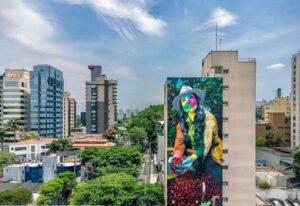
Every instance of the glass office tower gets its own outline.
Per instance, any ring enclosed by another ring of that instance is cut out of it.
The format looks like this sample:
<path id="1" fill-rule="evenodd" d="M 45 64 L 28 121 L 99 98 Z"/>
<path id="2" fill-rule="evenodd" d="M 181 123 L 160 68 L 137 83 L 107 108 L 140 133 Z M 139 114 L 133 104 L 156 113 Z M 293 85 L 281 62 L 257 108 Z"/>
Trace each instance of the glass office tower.
<path id="1" fill-rule="evenodd" d="M 49 65 L 36 65 L 30 73 L 31 97 L 31 129 L 39 133 L 43 137 L 63 137 L 63 102 L 64 84 L 63 73 L 59 70 Z"/>

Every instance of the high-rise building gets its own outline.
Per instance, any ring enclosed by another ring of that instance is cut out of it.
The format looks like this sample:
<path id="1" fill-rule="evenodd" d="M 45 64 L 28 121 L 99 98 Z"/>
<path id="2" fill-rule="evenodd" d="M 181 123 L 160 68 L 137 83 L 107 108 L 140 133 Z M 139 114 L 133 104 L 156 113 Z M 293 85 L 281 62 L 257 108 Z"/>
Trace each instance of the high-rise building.
<path id="1" fill-rule="evenodd" d="M 1 115 L 0 120 L 0 125 L 2 126 L 10 120 L 13 119 L 17 119 L 20 121 L 21 125 L 24 129 L 28 129 L 30 126 L 29 122 L 30 122 L 29 116 L 30 106 L 30 82 L 29 71 L 22 69 L 6 69 L 1 79 L 0 93 L 1 95 L 0 102 L 1 100 L 0 106 L 0 110 Z M 14 135 L 7 132 L 6 139 L 9 140 Z"/>
<path id="2" fill-rule="evenodd" d="M 282 91 L 281 88 L 278 88 L 276 94 L 278 95 L 276 97 L 280 98 L 281 96 Z"/>
<path id="3" fill-rule="evenodd" d="M 99 78 L 102 73 L 102 66 L 94 65 L 89 65 L 88 68 L 91 72 L 91 81 L 96 81 L 96 79 L 98 76 Z"/>
<path id="4" fill-rule="evenodd" d="M 117 80 L 108 80 L 106 74 L 98 74 L 94 81 L 93 74 L 91 76 L 91 81 L 86 81 L 86 125 L 87 133 L 103 133 L 107 128 L 115 123 L 117 116 Z M 92 69 L 91 72 L 95 72 Z"/>
<path id="5" fill-rule="evenodd" d="M 293 148 L 299 146 L 300 146 L 300 52 L 296 54 L 295 53 L 292 57 L 291 64 L 291 75 L 292 73 L 291 80 L 291 92 L 292 90 L 291 97 L 291 145 Z"/>
<path id="6" fill-rule="evenodd" d="M 41 136 L 46 137 L 63 137 L 63 102 L 64 84 L 63 73 L 59 70 L 49 65 L 38 65 L 33 67 L 33 71 L 30 72 L 31 96 L 31 130 L 38 132 Z"/>
<path id="7" fill-rule="evenodd" d="M 76 103 L 75 99 L 71 97 L 71 93 L 66 91 L 64 93 L 64 137 L 69 137 L 71 134 L 71 130 L 75 128 L 76 126 Z"/>
<path id="8" fill-rule="evenodd" d="M 256 89 L 256 59 L 238 59 L 238 51 L 210 51 L 202 61 L 202 76 L 207 77 L 223 77 L 223 154 L 223 204 L 225 206 L 251 206 L 255 205 L 255 196 L 256 192 L 255 183 L 255 111 Z"/>
<path id="9" fill-rule="evenodd" d="M 81 112 L 80 118 L 81 120 L 82 125 L 85 126 L 86 126 L 86 112 Z"/>

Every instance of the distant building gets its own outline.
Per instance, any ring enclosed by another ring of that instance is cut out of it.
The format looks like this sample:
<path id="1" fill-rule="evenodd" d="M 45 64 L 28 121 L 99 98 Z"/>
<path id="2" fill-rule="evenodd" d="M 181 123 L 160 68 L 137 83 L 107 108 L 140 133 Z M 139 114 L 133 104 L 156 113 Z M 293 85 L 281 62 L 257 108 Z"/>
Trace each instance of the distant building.
<path id="1" fill-rule="evenodd" d="M 262 109 L 262 115 L 265 122 L 269 122 L 269 114 L 272 113 L 284 113 L 286 117 L 290 117 L 290 113 L 291 109 L 290 104 L 290 97 L 276 97 L 275 100 L 272 101 L 268 104 L 263 106 Z"/>
<path id="2" fill-rule="evenodd" d="M 76 103 L 75 99 L 71 97 L 71 93 L 65 91 L 64 94 L 64 137 L 69 137 L 71 134 L 71 130 L 75 128 L 76 126 Z"/>
<path id="3" fill-rule="evenodd" d="M 31 84 L 31 130 L 38 132 L 41 136 L 48 137 L 63 137 L 63 100 L 64 84 L 63 73 L 59 70 L 49 65 L 38 65 L 33 67 L 33 71 L 30 72 Z"/>
<path id="4" fill-rule="evenodd" d="M 291 93 L 291 145 L 293 148 L 299 146 L 300 146 L 300 52 L 292 56 L 291 65 Z"/>
<path id="5" fill-rule="evenodd" d="M 117 116 L 117 80 L 108 80 L 106 75 L 97 73 L 94 79 L 95 74 L 93 74 L 94 70 L 91 70 L 92 74 L 92 81 L 87 81 L 86 84 L 86 127 L 87 133 L 100 134 L 104 133 L 104 131 L 115 123 Z"/>
<path id="6" fill-rule="evenodd" d="M 89 65 L 88 68 L 91 72 L 91 81 L 96 81 L 96 79 L 102 75 L 102 66 L 94 65 Z"/>
<path id="7" fill-rule="evenodd" d="M 84 125 L 82 126 L 86 126 L 86 112 L 81 112 L 80 119 L 81 117 L 81 123 Z"/>
<path id="8" fill-rule="evenodd" d="M 269 121 L 267 122 L 257 122 L 256 125 L 256 137 L 262 137 L 267 130 L 270 130 L 277 131 L 283 134 L 283 136 L 284 140 L 287 145 L 290 145 L 290 117 L 286 117 L 284 113 L 269 113 L 268 118 Z"/>
<path id="9" fill-rule="evenodd" d="M 98 135 L 90 134 L 84 134 L 80 135 L 73 135 L 75 136 L 71 138 L 72 143 L 74 148 L 84 149 L 89 148 L 101 148 L 112 147 L 116 146 L 116 144 L 112 142 L 110 142 L 106 139 L 105 139 Z"/>
<path id="10" fill-rule="evenodd" d="M 280 98 L 281 96 L 282 90 L 280 89 L 282 88 L 278 88 L 277 91 L 277 96 L 275 97 Z"/>
<path id="11" fill-rule="evenodd" d="M 255 205 L 255 193 L 256 191 L 255 182 L 255 119 L 256 79 L 256 59 L 238 59 L 238 51 L 210 51 L 202 61 L 202 77 L 223 77 L 223 137 L 223 157 L 224 161 L 223 166 L 227 166 L 227 169 L 223 169 L 223 206 L 251 206 Z"/>
<path id="12" fill-rule="evenodd" d="M 30 117 L 29 119 L 30 111 L 30 80 L 29 71 L 22 69 L 6 69 L 3 75 L 0 79 L 0 126 L 4 126 L 9 120 L 16 119 L 20 121 L 21 125 L 24 129 L 28 129 L 30 126 Z M 8 140 L 12 140 L 14 135 L 12 132 L 7 132 L 5 139 Z M 18 139 L 18 135 L 16 138 Z"/>
<path id="13" fill-rule="evenodd" d="M 9 146 L 9 152 L 14 153 L 17 157 L 18 158 L 25 161 L 40 160 L 44 157 L 49 149 L 49 144 L 50 146 L 51 142 L 55 140 L 54 138 L 38 138 L 36 139 L 30 139 L 18 142 L 19 143 L 11 144 Z"/>

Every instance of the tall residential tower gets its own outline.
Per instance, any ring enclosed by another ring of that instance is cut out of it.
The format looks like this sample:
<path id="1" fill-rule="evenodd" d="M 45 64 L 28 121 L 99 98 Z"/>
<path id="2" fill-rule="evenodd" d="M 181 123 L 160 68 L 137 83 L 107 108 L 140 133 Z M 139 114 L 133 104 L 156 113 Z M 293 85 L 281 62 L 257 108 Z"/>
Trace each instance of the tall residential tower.
<path id="1" fill-rule="evenodd" d="M 224 161 L 223 166 L 223 206 L 251 206 L 255 205 L 255 129 L 256 78 L 256 63 L 255 59 L 238 59 L 238 51 L 211 51 L 202 61 L 202 76 L 207 77 L 223 77 L 223 154 Z"/>
<path id="2" fill-rule="evenodd" d="M 95 70 L 91 70 L 89 66 L 89 68 L 91 71 L 91 81 L 86 81 L 86 129 L 87 133 L 104 133 L 104 131 L 115 123 L 117 114 L 117 80 L 108 80 L 106 75 L 101 73 L 99 74 L 100 69 L 95 74 Z M 101 68 L 101 66 L 92 66 L 94 67 Z"/>
<path id="3" fill-rule="evenodd" d="M 300 146 L 300 52 L 292 56 L 291 67 L 291 76 L 292 74 L 291 83 L 291 111 L 291 144 L 292 148 L 294 148 L 298 146 Z"/>
<path id="4" fill-rule="evenodd" d="M 31 94 L 31 129 L 39 133 L 43 137 L 63 137 L 63 102 L 64 84 L 63 73 L 59 70 L 49 65 L 38 65 L 33 67 L 33 71 L 30 72 Z"/>

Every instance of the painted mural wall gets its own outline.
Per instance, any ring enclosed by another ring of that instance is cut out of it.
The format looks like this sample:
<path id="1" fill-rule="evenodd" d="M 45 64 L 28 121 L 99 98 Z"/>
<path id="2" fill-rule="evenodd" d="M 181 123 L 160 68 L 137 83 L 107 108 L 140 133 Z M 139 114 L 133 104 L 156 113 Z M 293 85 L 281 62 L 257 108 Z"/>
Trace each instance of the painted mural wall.
<path id="1" fill-rule="evenodd" d="M 214 205 L 218 206 L 222 205 L 222 156 L 223 152 L 222 131 L 222 124 L 223 118 L 222 114 L 223 108 L 223 78 L 168 78 L 166 84 L 166 91 L 167 117 L 167 163 L 167 205 L 174 206 L 207 206 Z"/>

